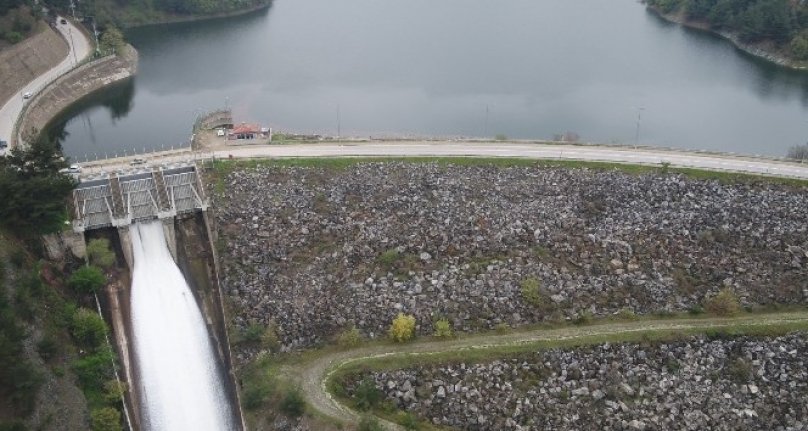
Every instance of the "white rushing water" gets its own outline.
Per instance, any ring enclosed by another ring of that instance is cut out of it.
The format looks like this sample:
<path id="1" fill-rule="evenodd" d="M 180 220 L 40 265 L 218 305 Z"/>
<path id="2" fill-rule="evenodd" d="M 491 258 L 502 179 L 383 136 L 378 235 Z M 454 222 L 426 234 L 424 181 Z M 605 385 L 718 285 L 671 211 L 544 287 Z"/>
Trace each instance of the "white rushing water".
<path id="1" fill-rule="evenodd" d="M 234 429 L 232 412 L 202 314 L 187 283 L 168 250 L 161 222 L 137 224 L 131 228 L 134 257 L 134 269 L 131 299 L 131 309 L 141 406 L 144 422 L 143 429 L 149 431 L 205 430 L 218 431 Z"/>

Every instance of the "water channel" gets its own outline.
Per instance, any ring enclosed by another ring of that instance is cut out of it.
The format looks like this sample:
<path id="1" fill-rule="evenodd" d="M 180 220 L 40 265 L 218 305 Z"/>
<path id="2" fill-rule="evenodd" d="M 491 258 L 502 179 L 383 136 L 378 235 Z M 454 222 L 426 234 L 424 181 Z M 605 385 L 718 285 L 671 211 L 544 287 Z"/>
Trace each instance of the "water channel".
<path id="1" fill-rule="evenodd" d="M 143 431 L 193 430 L 198 431 L 225 431 L 237 429 L 234 423 L 235 414 L 224 387 L 224 372 L 218 364 L 202 313 L 186 280 L 170 254 L 161 221 L 132 225 L 132 240 L 134 260 L 131 307 L 135 352 Z"/>
<path id="2" fill-rule="evenodd" d="M 808 141 L 808 73 L 790 71 L 742 53 L 720 37 L 667 23 L 634 0 L 408 0 L 380 1 L 372 0 L 276 0 L 268 10 L 235 18 L 134 29 L 127 36 L 141 52 L 139 74 L 134 81 L 94 95 L 68 112 L 53 130 L 62 136 L 66 153 L 79 160 L 119 152 L 185 145 L 194 118 L 201 112 L 229 105 L 239 121 L 258 122 L 278 130 L 348 136 L 414 136 L 548 138 L 571 131 L 586 141 L 664 146 L 782 156 L 792 146 Z"/>

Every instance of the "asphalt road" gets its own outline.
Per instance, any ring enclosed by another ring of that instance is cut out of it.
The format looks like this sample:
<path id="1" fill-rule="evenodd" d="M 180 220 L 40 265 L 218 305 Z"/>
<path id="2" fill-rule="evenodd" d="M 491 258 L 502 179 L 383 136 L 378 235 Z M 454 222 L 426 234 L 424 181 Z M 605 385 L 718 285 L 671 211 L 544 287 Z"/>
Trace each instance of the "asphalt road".
<path id="1" fill-rule="evenodd" d="M 83 60 L 90 54 L 92 46 L 87 37 L 74 24 L 69 21 L 65 24 L 61 24 L 62 17 L 57 17 L 56 29 L 64 36 L 68 43 L 69 50 L 68 54 L 60 63 L 32 80 L 11 97 L 0 110 L 0 139 L 10 142 L 14 124 L 26 101 L 22 96 L 27 92 L 35 93 Z"/>
<path id="2" fill-rule="evenodd" d="M 666 162 L 675 167 L 684 167 L 808 179 L 808 165 L 778 160 L 752 157 L 658 149 L 601 146 L 595 145 L 575 145 L 497 142 L 415 141 L 393 142 L 364 142 L 337 144 L 299 144 L 291 145 L 243 146 L 213 151 L 217 158 L 295 157 L 376 156 L 438 156 L 515 157 L 562 160 L 579 160 L 654 165 Z"/>

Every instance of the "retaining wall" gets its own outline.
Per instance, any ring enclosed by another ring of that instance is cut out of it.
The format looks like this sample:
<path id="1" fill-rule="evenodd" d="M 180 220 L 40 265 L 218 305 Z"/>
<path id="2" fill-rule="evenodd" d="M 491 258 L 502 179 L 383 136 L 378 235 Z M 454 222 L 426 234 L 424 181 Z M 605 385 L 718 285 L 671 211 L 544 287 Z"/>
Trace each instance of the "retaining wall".
<path id="1" fill-rule="evenodd" d="M 82 65 L 59 78 L 38 93 L 21 113 L 13 135 L 16 144 L 23 144 L 36 137 L 35 131 L 41 131 L 49 122 L 72 104 L 91 93 L 111 84 L 130 78 L 135 75 L 137 70 L 138 54 L 136 50 L 130 46 L 126 46 L 119 55 L 105 57 Z"/>

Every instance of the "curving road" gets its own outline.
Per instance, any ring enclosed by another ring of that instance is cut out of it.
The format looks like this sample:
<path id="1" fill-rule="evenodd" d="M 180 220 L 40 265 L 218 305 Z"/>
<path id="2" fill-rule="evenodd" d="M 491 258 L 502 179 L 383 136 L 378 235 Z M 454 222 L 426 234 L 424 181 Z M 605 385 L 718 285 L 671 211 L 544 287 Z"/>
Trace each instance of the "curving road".
<path id="1" fill-rule="evenodd" d="M 0 110 L 0 140 L 12 142 L 11 136 L 13 132 L 13 127 L 27 100 L 23 99 L 23 94 L 29 92 L 34 94 L 82 61 L 91 53 L 92 45 L 90 41 L 78 27 L 68 20 L 66 24 L 61 24 L 62 17 L 57 17 L 56 28 L 66 40 L 69 48 L 68 55 L 58 64 L 32 80 L 11 97 Z"/>
<path id="2" fill-rule="evenodd" d="M 481 349 L 530 344 L 538 342 L 568 340 L 624 334 L 645 333 L 654 331 L 705 332 L 711 329 L 732 328 L 756 328 L 781 325 L 798 325 L 802 329 L 808 328 L 808 310 L 787 313 L 747 315 L 730 318 L 669 319 L 645 320 L 578 327 L 574 326 L 557 329 L 543 329 L 499 335 L 485 334 L 441 342 L 422 342 L 400 345 L 377 345 L 340 352 L 326 353 L 311 360 L 285 367 L 282 373 L 297 383 L 303 392 L 310 407 L 329 417 L 348 422 L 355 422 L 360 415 L 339 402 L 328 392 L 326 385 L 328 378 L 339 368 L 367 360 L 395 355 L 422 356 L 443 352 Z M 396 430 L 401 428 L 385 421 L 385 428 Z"/>

